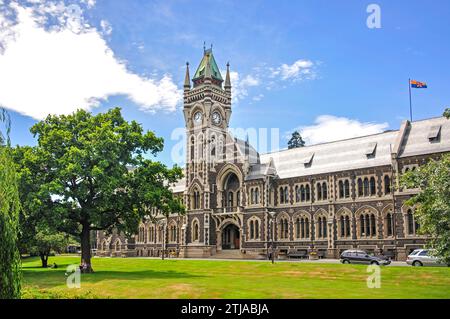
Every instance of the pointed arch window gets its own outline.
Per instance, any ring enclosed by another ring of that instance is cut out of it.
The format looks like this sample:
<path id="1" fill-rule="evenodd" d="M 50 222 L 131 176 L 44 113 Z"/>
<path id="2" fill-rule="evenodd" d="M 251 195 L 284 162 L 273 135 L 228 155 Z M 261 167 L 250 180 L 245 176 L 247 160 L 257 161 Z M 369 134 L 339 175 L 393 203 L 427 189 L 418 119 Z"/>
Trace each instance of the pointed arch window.
<path id="1" fill-rule="evenodd" d="M 391 193 L 391 180 L 389 176 L 387 175 L 385 175 L 384 178 L 384 194 L 387 195 Z"/>
<path id="2" fill-rule="evenodd" d="M 364 195 L 363 188 L 363 182 L 361 178 L 358 178 L 357 185 L 358 183 L 358 196 L 361 197 Z"/>
<path id="3" fill-rule="evenodd" d="M 305 188 L 305 195 L 306 201 L 310 201 L 311 197 L 311 193 L 309 184 L 307 184 Z"/>
<path id="4" fill-rule="evenodd" d="M 371 196 L 375 196 L 376 194 L 376 182 L 374 177 L 371 177 L 370 180 L 370 194 Z"/>

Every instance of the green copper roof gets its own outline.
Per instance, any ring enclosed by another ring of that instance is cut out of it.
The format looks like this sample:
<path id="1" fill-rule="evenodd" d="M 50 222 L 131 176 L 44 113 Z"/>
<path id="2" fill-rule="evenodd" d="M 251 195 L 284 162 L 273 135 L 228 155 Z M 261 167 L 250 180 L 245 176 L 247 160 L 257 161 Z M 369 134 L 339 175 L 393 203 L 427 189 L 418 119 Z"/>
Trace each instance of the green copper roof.
<path id="1" fill-rule="evenodd" d="M 212 53 L 212 49 L 209 49 L 205 50 L 204 55 L 196 71 L 193 79 L 204 77 L 206 73 L 210 74 L 212 77 L 218 80 L 223 81 L 223 79 L 220 73 L 219 69 Z M 206 69 L 209 68 L 209 70 Z"/>

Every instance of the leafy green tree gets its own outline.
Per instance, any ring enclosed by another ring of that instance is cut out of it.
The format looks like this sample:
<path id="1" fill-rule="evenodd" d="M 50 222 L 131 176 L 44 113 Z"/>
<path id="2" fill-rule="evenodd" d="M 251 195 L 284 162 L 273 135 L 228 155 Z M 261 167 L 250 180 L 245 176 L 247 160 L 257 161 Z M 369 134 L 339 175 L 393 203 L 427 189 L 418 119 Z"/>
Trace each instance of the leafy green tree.
<path id="1" fill-rule="evenodd" d="M 92 272 L 91 260 L 90 235 L 92 230 L 111 232 L 114 228 L 128 235 L 136 234 L 139 223 L 143 217 L 150 214 L 150 208 L 158 208 L 164 212 L 170 210 L 185 210 L 168 188 L 183 176 L 180 167 L 169 168 L 159 162 L 146 158 L 146 154 L 155 155 L 163 149 L 163 139 L 156 137 L 152 131 L 144 132 L 140 124 L 134 121 L 128 122 L 123 119 L 119 107 L 102 114 L 94 115 L 81 109 L 72 114 L 57 116 L 51 115 L 31 128 L 31 132 L 39 139 L 34 158 L 29 165 L 34 175 L 38 176 L 39 185 L 37 201 L 47 207 L 41 210 L 51 228 L 80 238 L 81 248 L 81 262 L 83 272 Z"/>
<path id="2" fill-rule="evenodd" d="M 11 150 L 9 146 L 9 138 L 10 123 L 9 118 L 5 110 L 1 108 L 0 113 L 0 121 L 7 123 L 6 135 L 3 135 L 0 129 L 0 299 L 7 299 L 20 298 L 21 292 L 21 269 L 20 256 L 18 248 L 18 225 L 20 205 L 18 191 L 16 174 L 11 156 Z M 4 145 L 5 140 L 8 141 L 8 145 Z"/>
<path id="3" fill-rule="evenodd" d="M 443 116 L 444 116 L 448 119 L 450 119 L 450 108 L 446 108 L 443 114 Z"/>
<path id="4" fill-rule="evenodd" d="M 48 264 L 48 260 L 49 256 L 53 253 L 63 253 L 69 243 L 69 236 L 63 233 L 58 233 L 52 231 L 48 228 L 44 226 L 36 228 L 34 235 L 27 243 L 27 249 L 31 254 L 35 254 L 39 256 L 41 260 L 42 267 L 47 268 Z"/>
<path id="5" fill-rule="evenodd" d="M 288 142 L 288 149 L 296 148 L 305 146 L 305 142 L 298 131 L 296 131 L 292 133 L 292 137 L 291 138 Z"/>
<path id="6" fill-rule="evenodd" d="M 430 247 L 436 249 L 437 256 L 441 257 L 446 263 L 450 264 L 450 154 L 446 154 L 439 160 L 430 160 L 426 165 L 422 166 L 418 170 L 410 171 L 402 177 L 402 185 L 408 188 L 420 188 L 419 193 L 407 201 L 409 206 L 417 205 L 414 213 L 420 225 L 420 232 L 430 236 Z"/>

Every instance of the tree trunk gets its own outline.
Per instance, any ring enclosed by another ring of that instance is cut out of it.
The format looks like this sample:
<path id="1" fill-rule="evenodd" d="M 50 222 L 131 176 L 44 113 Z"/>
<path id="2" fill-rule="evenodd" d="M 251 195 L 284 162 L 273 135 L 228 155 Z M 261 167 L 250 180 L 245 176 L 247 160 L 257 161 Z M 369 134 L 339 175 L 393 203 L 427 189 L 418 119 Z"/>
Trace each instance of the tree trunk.
<path id="1" fill-rule="evenodd" d="M 47 268 L 48 266 L 48 255 L 44 254 L 45 253 L 40 253 L 40 257 L 42 265 L 42 268 Z"/>
<path id="2" fill-rule="evenodd" d="M 83 225 L 82 228 L 81 237 L 80 235 L 81 243 L 81 272 L 84 273 L 89 273 L 93 272 L 93 270 L 91 264 L 91 257 L 90 236 L 90 229 L 89 225 Z"/>

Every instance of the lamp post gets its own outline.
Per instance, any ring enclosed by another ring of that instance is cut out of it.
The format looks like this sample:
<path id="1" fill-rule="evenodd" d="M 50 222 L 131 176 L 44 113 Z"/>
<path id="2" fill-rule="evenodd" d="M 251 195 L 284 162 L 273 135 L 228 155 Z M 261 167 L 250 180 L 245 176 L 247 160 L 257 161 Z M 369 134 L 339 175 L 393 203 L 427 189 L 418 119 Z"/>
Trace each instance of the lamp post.
<path id="1" fill-rule="evenodd" d="M 270 227 L 271 245 L 271 259 L 273 265 L 274 263 L 274 257 L 275 253 L 274 246 L 274 218 L 277 212 L 271 211 L 268 213 L 270 217 Z"/>

